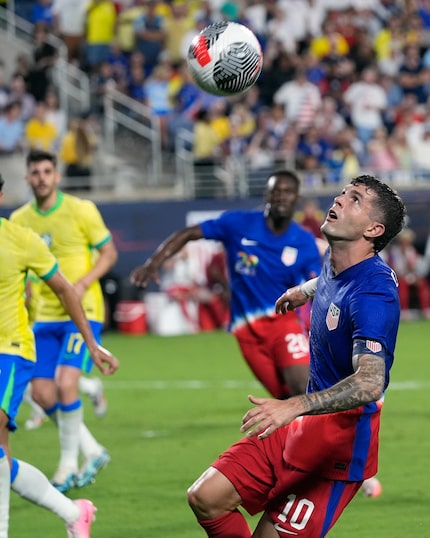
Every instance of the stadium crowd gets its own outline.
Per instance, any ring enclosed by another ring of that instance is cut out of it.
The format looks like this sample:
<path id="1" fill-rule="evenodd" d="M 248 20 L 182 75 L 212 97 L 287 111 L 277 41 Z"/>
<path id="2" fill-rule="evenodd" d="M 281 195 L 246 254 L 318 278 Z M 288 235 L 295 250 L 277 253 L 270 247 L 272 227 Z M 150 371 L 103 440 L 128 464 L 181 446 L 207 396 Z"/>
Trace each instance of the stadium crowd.
<path id="1" fill-rule="evenodd" d="M 65 135 L 65 121 L 54 102 L 49 72 L 56 52 L 46 41 L 46 33 L 53 32 L 65 41 L 69 58 L 90 75 L 92 90 L 92 112 L 96 115 L 103 113 L 103 94 L 112 87 L 147 105 L 160 120 L 164 151 L 174 151 L 175 136 L 180 127 L 199 132 L 192 147 L 196 162 L 234 162 L 235 158 L 245 156 L 252 171 L 264 173 L 276 164 L 291 165 L 303 171 L 304 183 L 310 186 L 339 181 L 342 176 L 351 176 L 364 168 L 390 179 L 407 181 L 411 174 L 427 178 L 430 173 L 430 117 L 428 100 L 430 89 L 430 0 L 299 0 L 223 2 L 219 1 L 95 0 L 40 0 L 15 2 L 17 12 L 36 25 L 33 59 L 18 56 L 15 71 L 9 80 L 0 80 L 1 131 L 6 133 L 0 151 L 6 153 L 25 145 L 59 150 Z M 200 90 L 192 81 L 186 67 L 187 49 L 193 37 L 208 24 L 221 19 L 242 22 L 253 30 L 260 40 L 264 54 L 263 71 L 255 87 L 243 95 L 227 98 L 214 97 Z M 82 150 L 82 143 L 73 150 L 62 158 L 68 164 L 74 164 Z M 87 139 L 84 161 L 91 162 L 91 143 Z"/>

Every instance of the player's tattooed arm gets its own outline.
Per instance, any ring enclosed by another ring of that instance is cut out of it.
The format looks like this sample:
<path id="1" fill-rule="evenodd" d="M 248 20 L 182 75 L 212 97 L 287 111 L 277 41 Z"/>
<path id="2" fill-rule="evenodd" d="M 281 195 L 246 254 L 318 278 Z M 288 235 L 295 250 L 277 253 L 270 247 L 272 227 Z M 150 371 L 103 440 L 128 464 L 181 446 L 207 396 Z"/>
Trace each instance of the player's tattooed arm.
<path id="1" fill-rule="evenodd" d="M 383 358 L 369 354 L 358 354 L 353 359 L 354 373 L 328 389 L 318 392 L 294 396 L 286 400 L 278 400 L 271 398 L 258 398 L 249 394 L 248 399 L 256 406 L 246 412 L 242 420 L 241 431 L 247 433 L 247 437 L 257 436 L 261 439 L 266 438 L 278 428 L 287 425 L 299 416 L 325 414 L 348 410 L 376 401 L 383 395 L 385 383 L 385 362 Z"/>
<path id="2" fill-rule="evenodd" d="M 328 389 L 318 392 L 299 396 L 303 410 L 302 415 L 312 415 L 329 413 L 352 409 L 377 400 L 382 396 L 385 383 L 385 361 L 380 357 L 368 354 L 362 354 L 354 357 L 353 361 L 356 369 L 354 374 L 344 379 Z"/>

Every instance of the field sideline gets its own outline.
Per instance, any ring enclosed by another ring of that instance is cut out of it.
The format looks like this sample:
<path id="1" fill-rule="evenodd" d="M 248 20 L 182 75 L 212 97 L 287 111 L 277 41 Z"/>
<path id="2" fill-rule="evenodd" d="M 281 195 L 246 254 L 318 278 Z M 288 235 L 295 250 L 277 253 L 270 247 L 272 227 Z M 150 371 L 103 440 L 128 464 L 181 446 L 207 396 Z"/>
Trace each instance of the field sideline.
<path id="1" fill-rule="evenodd" d="M 81 490 L 72 490 L 70 498 L 89 497 L 98 507 L 97 519 L 93 526 L 92 538 L 203 538 L 205 534 L 196 523 L 186 501 L 186 488 L 220 452 L 240 437 L 239 428 L 241 417 L 248 408 L 247 394 L 266 395 L 243 362 L 232 336 L 224 333 L 209 333 L 182 337 L 132 336 L 109 333 L 104 336 L 104 345 L 118 356 L 122 366 L 114 377 L 104 379 L 110 408 L 105 419 L 95 419 L 89 402 L 85 402 L 86 422 L 111 453 L 113 462 L 99 476 L 95 484 Z M 430 385 L 429 335 L 430 322 L 421 321 L 401 324 L 395 365 L 392 371 L 392 388 L 388 390 L 382 419 L 380 473 L 384 491 L 379 499 L 368 499 L 359 494 L 329 536 L 336 538 L 399 538 L 430 537 L 430 487 L 429 471 L 430 437 L 428 396 Z M 18 422 L 21 427 L 10 439 L 14 455 L 38 466 L 50 477 L 54 471 L 58 456 L 56 428 L 46 422 L 39 430 L 28 432 L 22 426 L 29 413 L 29 408 L 23 404 Z M 22 500 L 12 491 L 10 538 L 56 538 L 67 535 L 63 523 L 55 516 Z M 253 526 L 258 519 L 249 519 Z"/>

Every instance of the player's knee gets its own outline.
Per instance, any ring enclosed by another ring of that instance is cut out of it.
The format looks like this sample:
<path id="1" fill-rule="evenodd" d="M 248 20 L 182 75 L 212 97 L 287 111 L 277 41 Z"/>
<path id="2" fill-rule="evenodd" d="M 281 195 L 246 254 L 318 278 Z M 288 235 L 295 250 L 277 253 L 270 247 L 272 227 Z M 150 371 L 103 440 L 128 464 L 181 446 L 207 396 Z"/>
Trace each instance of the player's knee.
<path id="1" fill-rule="evenodd" d="M 215 505 L 206 487 L 200 483 L 195 483 L 187 490 L 187 499 L 190 507 L 199 520 L 208 520 L 216 518 L 221 513 Z"/>

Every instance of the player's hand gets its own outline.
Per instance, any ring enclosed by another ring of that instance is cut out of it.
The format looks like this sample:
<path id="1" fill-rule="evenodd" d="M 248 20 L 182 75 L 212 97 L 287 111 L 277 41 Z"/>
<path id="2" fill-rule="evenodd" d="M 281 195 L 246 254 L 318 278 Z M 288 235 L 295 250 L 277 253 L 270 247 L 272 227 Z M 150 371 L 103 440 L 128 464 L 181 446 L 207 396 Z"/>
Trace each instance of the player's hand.
<path id="1" fill-rule="evenodd" d="M 294 398 L 283 400 L 279 400 L 271 398 L 259 398 L 249 395 L 249 401 L 257 406 L 249 410 L 244 416 L 242 420 L 242 424 L 240 431 L 243 433 L 247 432 L 246 436 L 250 438 L 256 436 L 260 439 L 266 438 L 277 429 L 290 423 L 298 416 L 297 410 L 293 402 Z"/>
<path id="2" fill-rule="evenodd" d="M 141 287 L 146 287 L 151 279 L 153 279 L 155 283 L 159 284 L 158 268 L 154 267 L 151 260 L 149 260 L 144 264 L 136 268 L 131 272 L 130 277 L 130 282 L 136 286 Z"/>
<path id="3" fill-rule="evenodd" d="M 284 314 L 288 311 L 292 311 L 301 306 L 305 305 L 309 298 L 301 291 L 300 286 L 296 286 L 289 289 L 280 296 L 277 300 L 275 304 L 275 312 Z"/>
<path id="4" fill-rule="evenodd" d="M 100 345 L 99 345 L 93 350 L 91 350 L 91 357 L 94 363 L 99 369 L 103 375 L 111 375 L 117 370 L 119 366 L 119 362 L 117 358 L 111 353 Z"/>

